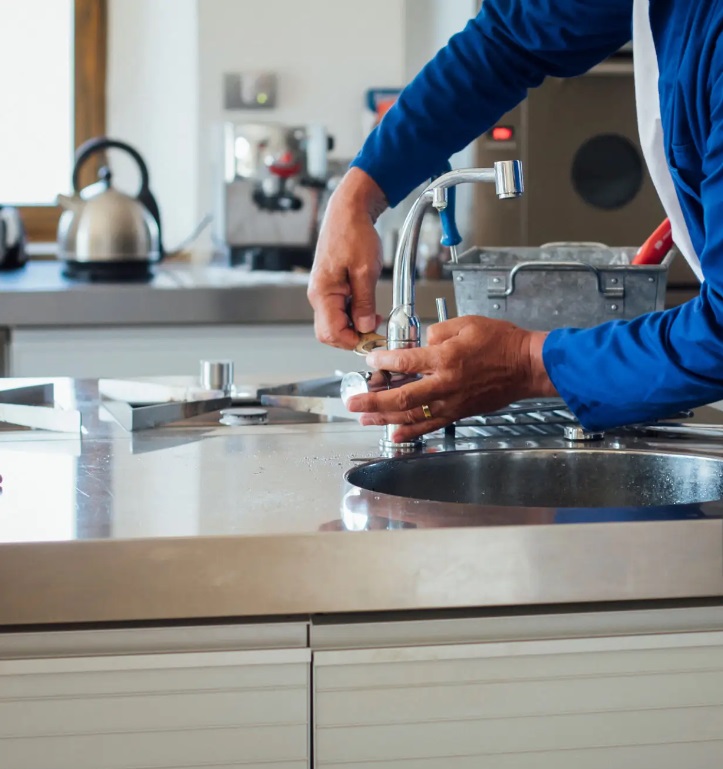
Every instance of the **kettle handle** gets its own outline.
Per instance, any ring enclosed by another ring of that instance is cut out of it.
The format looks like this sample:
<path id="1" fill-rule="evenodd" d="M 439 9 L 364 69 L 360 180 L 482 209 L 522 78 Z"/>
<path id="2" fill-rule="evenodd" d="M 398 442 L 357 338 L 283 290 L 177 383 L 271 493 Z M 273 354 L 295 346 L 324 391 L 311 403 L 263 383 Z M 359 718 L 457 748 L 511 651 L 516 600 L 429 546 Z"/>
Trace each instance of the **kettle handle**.
<path id="1" fill-rule="evenodd" d="M 149 187 L 149 173 L 145 162 L 138 151 L 124 142 L 106 137 L 97 137 L 87 141 L 78 147 L 72 177 L 72 183 L 75 194 L 80 194 L 80 183 L 79 178 L 81 168 L 91 156 L 106 149 L 119 149 L 124 151 L 132 157 L 137 164 L 141 177 L 141 185 L 136 199 L 145 206 L 156 221 L 159 232 L 159 246 L 162 259 L 165 254 L 163 248 L 159 207 Z"/>
<path id="2" fill-rule="evenodd" d="M 141 175 L 141 188 L 139 198 L 149 187 L 149 173 L 145 162 L 137 150 L 123 142 L 105 137 L 97 137 L 84 142 L 77 150 L 72 179 L 74 193 L 80 193 L 80 183 L 79 179 L 81 168 L 92 155 L 104 150 L 113 148 L 122 150 L 131 155 L 138 167 Z"/>

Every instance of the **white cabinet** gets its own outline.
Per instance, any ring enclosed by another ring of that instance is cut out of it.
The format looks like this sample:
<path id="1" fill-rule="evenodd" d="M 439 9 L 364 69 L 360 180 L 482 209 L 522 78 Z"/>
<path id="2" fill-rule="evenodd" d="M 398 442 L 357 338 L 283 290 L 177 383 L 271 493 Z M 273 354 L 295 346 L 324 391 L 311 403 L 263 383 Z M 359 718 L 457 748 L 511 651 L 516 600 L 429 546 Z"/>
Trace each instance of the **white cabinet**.
<path id="1" fill-rule="evenodd" d="M 306 649 L 271 649 L 260 651 L 204 652 L 0 660 L 0 766 L 5 769 L 198 769 L 211 766 L 217 769 L 306 769 L 309 765 L 309 694 L 310 652 Z"/>
<path id="2" fill-rule="evenodd" d="M 319 769 L 387 769 L 409 767 L 420 769 L 638 769 L 643 766 L 658 769 L 709 769 L 723 765 L 723 632 L 555 640 L 318 652 L 314 656 L 314 722 L 315 766 Z"/>
<path id="3" fill-rule="evenodd" d="M 186 375 L 196 376 L 201 359 L 234 359 L 238 381 L 261 374 L 274 377 L 333 374 L 336 369 L 349 370 L 360 365 L 360 360 L 349 353 L 323 345 L 315 339 L 311 324 L 268 324 L 262 325 L 206 326 L 178 326 L 20 329 L 12 332 L 7 355 L 8 377 L 77 377 L 81 378 Z"/>

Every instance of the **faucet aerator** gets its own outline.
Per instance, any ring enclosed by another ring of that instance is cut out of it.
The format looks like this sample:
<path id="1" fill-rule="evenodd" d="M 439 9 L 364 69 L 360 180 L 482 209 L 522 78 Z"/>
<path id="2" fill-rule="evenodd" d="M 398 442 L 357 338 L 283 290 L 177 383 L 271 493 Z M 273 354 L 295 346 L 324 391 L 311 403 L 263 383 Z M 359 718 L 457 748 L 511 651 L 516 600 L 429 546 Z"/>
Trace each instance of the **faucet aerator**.
<path id="1" fill-rule="evenodd" d="M 498 192 L 497 195 L 498 199 L 501 200 L 514 199 L 519 197 L 523 194 L 520 192 L 514 191 L 512 192 Z"/>
<path id="2" fill-rule="evenodd" d="M 524 191 L 524 185 L 522 167 L 521 161 L 516 160 L 510 161 L 500 161 L 494 163 L 494 172 L 496 192 L 499 199 L 509 199 L 518 197 L 522 195 Z"/>

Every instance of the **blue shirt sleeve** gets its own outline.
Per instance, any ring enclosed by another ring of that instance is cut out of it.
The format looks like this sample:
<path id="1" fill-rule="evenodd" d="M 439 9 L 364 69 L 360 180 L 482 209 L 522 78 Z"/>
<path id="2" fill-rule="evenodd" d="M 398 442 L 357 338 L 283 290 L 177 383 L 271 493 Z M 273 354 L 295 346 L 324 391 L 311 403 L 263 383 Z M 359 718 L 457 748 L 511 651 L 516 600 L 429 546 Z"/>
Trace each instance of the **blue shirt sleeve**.
<path id="1" fill-rule="evenodd" d="M 529 88 L 539 86 L 546 76 L 569 77 L 583 73 L 624 45 L 631 37 L 632 0 L 484 0 L 482 12 L 454 37 L 404 90 L 396 103 L 369 137 L 353 164 L 368 173 L 383 190 L 390 204 L 394 206 L 425 179 L 442 171 L 449 157 L 486 131 L 504 114 L 524 99 Z"/>
<path id="2" fill-rule="evenodd" d="M 723 40 L 712 54 L 706 90 L 707 104 L 698 106 L 708 128 L 702 156 L 701 180 L 696 189 L 690 188 L 702 217 L 704 240 L 699 256 L 705 279 L 699 297 L 677 308 L 643 316 L 630 322 L 615 322 L 585 330 L 564 329 L 551 332 L 542 350 L 546 368 L 558 391 L 585 426 L 592 429 L 602 429 L 669 416 L 676 411 L 723 400 Z"/>

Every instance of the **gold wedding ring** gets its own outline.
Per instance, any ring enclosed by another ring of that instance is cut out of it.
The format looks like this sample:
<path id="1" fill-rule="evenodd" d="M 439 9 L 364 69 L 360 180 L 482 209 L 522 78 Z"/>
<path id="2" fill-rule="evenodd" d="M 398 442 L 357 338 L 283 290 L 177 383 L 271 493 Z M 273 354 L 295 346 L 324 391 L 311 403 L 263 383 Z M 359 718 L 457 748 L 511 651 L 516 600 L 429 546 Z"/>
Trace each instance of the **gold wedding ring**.
<path id="1" fill-rule="evenodd" d="M 422 410 L 425 418 L 427 419 L 431 419 L 432 417 L 432 413 L 428 405 L 422 405 Z"/>

